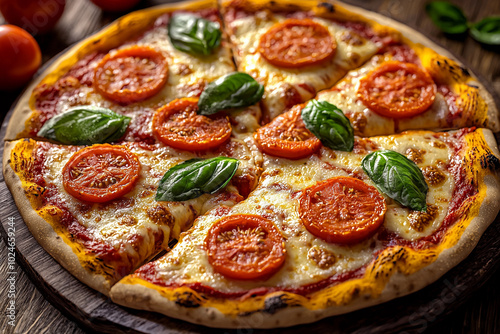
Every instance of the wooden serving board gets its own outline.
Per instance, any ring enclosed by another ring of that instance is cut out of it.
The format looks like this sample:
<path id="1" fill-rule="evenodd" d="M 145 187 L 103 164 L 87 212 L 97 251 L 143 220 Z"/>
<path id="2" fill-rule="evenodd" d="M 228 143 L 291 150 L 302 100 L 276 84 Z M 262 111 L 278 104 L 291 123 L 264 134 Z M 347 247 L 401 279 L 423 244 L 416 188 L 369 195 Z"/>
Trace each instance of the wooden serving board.
<path id="1" fill-rule="evenodd" d="M 317 322 L 288 328 L 268 330 L 242 329 L 229 330 L 213 329 L 170 318 L 159 314 L 126 308 L 115 304 L 107 297 L 87 287 L 62 268 L 35 240 L 22 219 L 1 174 L 0 179 L 0 208 L 1 234 L 6 239 L 9 222 L 13 220 L 16 231 L 16 260 L 45 297 L 64 314 L 89 331 L 109 333 L 238 333 L 303 333 L 307 331 L 314 333 L 355 333 L 380 332 L 384 333 L 419 330 L 424 329 L 434 321 L 451 313 L 461 305 L 478 289 L 484 284 L 500 265 L 500 214 L 486 231 L 470 256 L 431 285 L 408 296 L 396 299 L 380 305 L 343 315 L 327 318 Z M 0 132 L 0 138 L 4 138 L 7 126 L 13 111 L 14 104 L 3 122 Z M 495 98 L 496 104 L 500 106 L 498 97 L 490 91 Z M 3 156 L 3 145 L 0 145 L 0 157 Z M 38 72 L 41 73 L 48 64 Z"/>

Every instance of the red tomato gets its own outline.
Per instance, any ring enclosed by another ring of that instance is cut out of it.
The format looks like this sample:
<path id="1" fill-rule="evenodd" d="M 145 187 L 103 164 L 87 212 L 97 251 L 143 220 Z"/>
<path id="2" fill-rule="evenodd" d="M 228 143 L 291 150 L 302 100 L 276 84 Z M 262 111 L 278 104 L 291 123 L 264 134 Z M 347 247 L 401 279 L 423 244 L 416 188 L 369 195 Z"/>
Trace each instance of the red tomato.
<path id="1" fill-rule="evenodd" d="M 358 92 L 358 96 L 363 102 L 368 107 L 380 115 L 393 118 L 402 118 L 414 116 L 424 112 L 432 105 L 435 99 L 436 87 L 430 75 L 415 64 L 394 61 L 383 64 L 368 74 L 365 78 L 361 79 Z"/>
<path id="2" fill-rule="evenodd" d="M 334 177 L 305 189 L 300 199 L 299 213 L 307 230 L 316 236 L 328 242 L 343 244 L 350 244 L 359 242 L 372 236 L 383 223 L 386 211 L 386 204 L 384 198 L 375 187 L 369 185 L 358 179 L 350 177 Z"/>
<path id="3" fill-rule="evenodd" d="M 124 105 L 144 100 L 153 96 L 159 92 L 167 82 L 168 78 L 168 70 L 167 63 L 163 55 L 154 49 L 144 46 L 132 46 L 106 55 L 96 68 L 94 74 L 94 84 L 97 91 L 102 95 L 111 100 Z"/>
<path id="4" fill-rule="evenodd" d="M 254 136 L 261 151 L 270 155 L 291 159 L 299 159 L 304 158 L 314 153 L 322 146 L 321 141 L 317 138 L 308 130 L 303 122 L 301 115 L 301 111 L 304 105 L 297 105 L 287 112 L 277 117 L 267 125 L 262 127 L 257 130 Z"/>
<path id="5" fill-rule="evenodd" d="M 336 51 L 336 43 L 330 34 L 327 28 L 309 19 L 288 19 L 271 27 L 260 39 L 259 46 L 259 51 L 264 58 L 274 66 L 290 68 L 296 68 L 311 65 L 315 65 L 333 57 Z"/>
<path id="6" fill-rule="evenodd" d="M 283 237 L 274 224 L 261 216 L 240 214 L 222 218 L 210 229 L 205 241 L 207 250 L 209 263 L 213 266 L 216 271 L 230 278 L 246 280 L 265 279 L 278 271 L 285 261 L 286 253 Z"/>
<path id="7" fill-rule="evenodd" d="M 41 63 L 41 51 L 36 41 L 31 35 L 21 28 L 11 25 L 2 25 L 0 28 L 0 53 L 1 57 L 0 66 L 0 89 L 3 90 L 15 89 L 20 87 L 30 80 L 33 75 L 38 69 Z"/>
<path id="8" fill-rule="evenodd" d="M 0 0 L 0 10 L 7 22 L 18 26 L 26 30 L 32 34 L 41 34 L 46 32 L 53 28 L 63 13 L 65 6 L 65 0 Z"/>
<path id="9" fill-rule="evenodd" d="M 122 11 L 127 10 L 131 8 L 137 4 L 141 0 L 91 0 L 91 1 L 105 11 Z"/>
<path id="10" fill-rule="evenodd" d="M 81 149 L 72 156 L 63 168 L 63 185 L 67 192 L 73 196 L 81 200 L 100 203 L 109 201 L 120 197 L 131 191 L 139 177 L 140 171 L 140 164 L 136 155 L 123 146 L 114 146 L 107 144 L 95 145 Z"/>
<path id="11" fill-rule="evenodd" d="M 152 122 L 153 132 L 157 138 L 167 145 L 179 149 L 191 151 L 199 151 L 217 147 L 221 145 L 231 137 L 232 129 L 229 120 L 223 116 L 215 116 L 209 117 L 197 114 L 198 106 L 198 98 L 183 98 L 177 99 L 162 107 L 156 111 Z"/>

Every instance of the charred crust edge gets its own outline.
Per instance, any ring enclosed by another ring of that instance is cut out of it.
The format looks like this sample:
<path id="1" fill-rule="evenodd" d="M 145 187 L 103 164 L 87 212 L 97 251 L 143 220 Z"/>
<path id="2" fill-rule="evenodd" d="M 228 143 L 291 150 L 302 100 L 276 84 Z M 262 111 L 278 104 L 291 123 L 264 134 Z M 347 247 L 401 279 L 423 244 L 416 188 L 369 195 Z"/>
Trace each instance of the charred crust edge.
<path id="1" fill-rule="evenodd" d="M 482 156 L 480 160 L 481 167 L 484 169 L 488 169 L 492 171 L 496 171 L 500 169 L 500 160 L 494 155 L 490 153 L 489 154 Z"/>
<path id="2" fill-rule="evenodd" d="M 333 4 L 326 2 L 320 2 L 322 3 L 318 4 L 318 7 L 322 7 L 326 9 L 328 12 L 333 13 L 335 12 L 335 8 Z"/>

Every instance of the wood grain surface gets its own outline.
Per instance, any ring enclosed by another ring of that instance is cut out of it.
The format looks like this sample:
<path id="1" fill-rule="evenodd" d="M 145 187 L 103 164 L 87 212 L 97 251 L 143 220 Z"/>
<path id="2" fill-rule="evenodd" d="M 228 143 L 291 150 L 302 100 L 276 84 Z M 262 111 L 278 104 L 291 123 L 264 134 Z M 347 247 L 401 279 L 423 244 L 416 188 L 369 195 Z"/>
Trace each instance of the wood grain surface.
<path id="1" fill-rule="evenodd" d="M 0 267 L 0 333 L 85 333 L 84 329 L 68 318 L 51 304 L 41 292 L 30 281 L 27 274 L 15 263 L 13 269 L 9 267 L 9 251 L 3 238 L 0 241 L 1 262 Z M 467 35 L 449 36 L 443 34 L 434 26 L 424 12 L 425 0 L 347 0 L 345 2 L 375 11 L 404 23 L 420 31 L 464 60 L 477 73 L 500 95 L 500 47 L 483 46 Z M 474 291 L 464 304 L 457 309 L 451 307 L 453 300 L 441 305 L 427 316 L 416 320 L 411 332 L 448 333 L 500 333 L 500 270 L 487 263 L 488 272 L 485 276 L 492 276 L 487 282 L 476 282 L 478 289 L 467 287 L 470 291 Z M 86 37 L 123 14 L 104 13 L 87 0 L 67 0 L 66 10 L 59 23 L 51 33 L 37 38 L 43 53 L 43 61 L 47 61 L 70 45 Z M 465 12 L 470 21 L 475 21 L 493 14 L 500 15 L 500 1 L 482 0 L 471 1 L 465 0 L 454 0 Z M 359 322 L 359 328 L 371 328 L 371 331 L 382 330 L 383 326 L 366 327 L 362 318 L 363 312 L 359 313 L 359 320 L 355 315 L 342 322 L 332 325 L 332 332 L 352 331 L 356 326 L 349 322 Z M 9 300 L 8 296 L 12 276 L 15 278 L 16 298 L 15 297 L 16 317 L 14 327 L 8 324 L 7 309 Z M 3 118 L 20 91 L 0 93 L 0 114 Z M 11 205 L 10 198 L 0 198 L 0 219 L 4 222 L 13 214 L 5 209 Z M 377 308 L 375 312 L 385 312 L 387 317 L 398 314 L 397 309 L 399 301 L 389 303 L 383 308 Z M 476 268 L 470 273 L 462 265 L 460 273 L 451 273 L 446 279 L 453 280 L 454 275 L 482 275 L 481 268 Z M 498 250 L 499 243 L 492 239 L 481 251 L 487 254 L 490 246 L 492 253 Z M 140 8 L 167 2 L 158 0 L 143 0 L 136 8 Z M 44 257 L 44 253 L 35 249 L 29 254 L 30 258 Z M 406 298 L 418 305 L 420 296 L 418 292 Z M 307 329 L 307 325 L 290 331 L 296 333 L 304 333 Z M 79 311 L 66 309 L 62 311 L 68 315 Z M 65 273 L 54 271 L 54 279 Z M 23 238 L 20 234 L 15 237 L 20 242 Z M 85 298 L 86 291 L 82 291 L 81 298 Z M 454 309 L 450 315 L 447 309 Z M 422 299 L 430 297 L 422 294 Z M 499 227 L 493 226 L 497 232 Z M 106 302 L 104 296 L 101 301 Z M 32 276 L 37 273 L 28 273 Z"/>

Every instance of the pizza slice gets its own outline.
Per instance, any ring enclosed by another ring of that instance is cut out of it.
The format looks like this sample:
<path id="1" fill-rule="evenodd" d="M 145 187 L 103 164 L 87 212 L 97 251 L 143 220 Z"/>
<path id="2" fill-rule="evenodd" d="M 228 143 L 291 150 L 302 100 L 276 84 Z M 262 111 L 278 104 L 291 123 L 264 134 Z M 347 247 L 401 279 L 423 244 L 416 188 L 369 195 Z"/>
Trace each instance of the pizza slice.
<path id="1" fill-rule="evenodd" d="M 351 153 L 321 146 L 318 152 L 303 159 L 292 160 L 265 153 L 263 171 L 258 187 L 244 200 L 232 207 L 220 207 L 197 219 L 168 254 L 143 266 L 111 288 L 111 298 L 115 302 L 129 307 L 159 312 L 169 316 L 208 326 L 230 328 L 272 328 L 312 322 L 322 318 L 377 304 L 420 289 L 434 281 L 468 255 L 499 210 L 496 200 L 500 194 L 500 186 L 497 171 L 500 165 L 495 140 L 490 130 L 470 128 L 448 133 L 417 131 L 388 136 L 356 139 Z"/>
<path id="2" fill-rule="evenodd" d="M 320 101 L 326 101 L 340 108 L 351 121 L 356 135 L 365 136 L 392 134 L 407 130 L 422 129 L 454 129 L 473 126 L 489 128 L 496 132 L 500 130 L 497 108 L 486 89 L 460 64 L 426 47 L 408 41 L 387 46 L 384 51 L 374 56 L 361 67 L 351 71 L 332 88 L 318 93 L 316 99 Z"/>
<path id="3" fill-rule="evenodd" d="M 156 110 L 176 99 L 189 97 L 198 98 L 211 82 L 236 71 L 215 0 L 206 0 L 191 3 L 162 6 L 132 13 L 123 17 L 99 33 L 84 40 L 55 61 L 27 91 L 33 91 L 18 102 L 15 119 L 10 124 L 6 139 L 36 138 L 43 125 L 50 119 L 75 107 L 84 106 L 101 107 L 131 118 L 130 127 L 124 140 L 155 143 L 150 124 Z M 229 111 L 234 131 L 251 132 L 258 126 L 260 119 L 260 107 L 247 104 L 244 109 L 238 108 Z"/>
<path id="4" fill-rule="evenodd" d="M 177 150 L 168 146 L 126 142 L 114 145 L 100 144 L 85 147 L 61 145 L 29 139 L 6 142 L 4 157 L 4 177 L 26 224 L 36 239 L 59 263 L 80 280 L 91 287 L 107 295 L 111 286 L 118 280 L 162 251 L 168 250 L 169 241 L 179 238 L 180 233 L 188 228 L 197 216 L 219 205 L 231 206 L 244 199 L 238 189 L 249 192 L 248 187 L 253 187 L 260 173 L 259 154 L 249 140 L 232 139 L 216 149 L 196 153 Z M 175 166 L 185 173 L 173 183 L 164 175 Z"/>
<path id="5" fill-rule="evenodd" d="M 238 70 L 250 74 L 266 88 L 262 105 L 265 124 L 288 108 L 313 98 L 317 92 L 330 87 L 345 75 L 348 71 L 361 65 L 386 44 L 399 38 L 399 34 L 395 31 L 346 10 L 339 6 L 324 2 L 308 1 L 293 4 L 283 1 L 235 0 L 223 1 L 221 9 Z"/>

